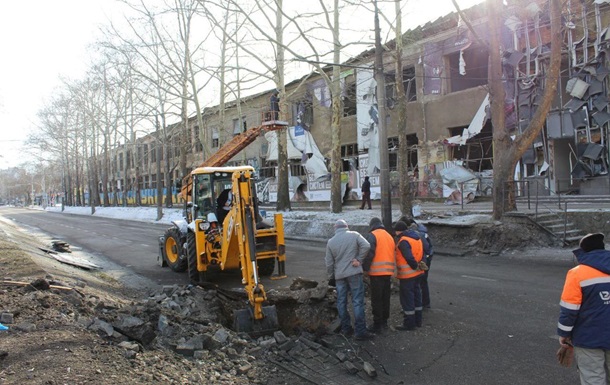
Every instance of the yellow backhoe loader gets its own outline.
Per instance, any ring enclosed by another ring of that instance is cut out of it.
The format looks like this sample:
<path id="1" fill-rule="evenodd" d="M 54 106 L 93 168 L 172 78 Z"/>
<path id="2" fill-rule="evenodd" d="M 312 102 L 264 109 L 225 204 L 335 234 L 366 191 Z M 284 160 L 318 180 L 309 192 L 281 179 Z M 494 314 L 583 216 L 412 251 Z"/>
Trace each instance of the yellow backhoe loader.
<path id="1" fill-rule="evenodd" d="M 275 214 L 273 224 L 264 221 L 259 212 L 254 181 L 254 170 L 251 166 L 219 167 L 254 140 L 261 132 L 286 128 L 287 122 L 271 121 L 249 130 L 235 138 L 182 180 L 181 194 L 185 202 L 185 220 L 175 222 L 160 239 L 160 264 L 178 272 L 187 270 L 192 283 L 197 284 L 207 281 L 207 274 L 214 270 L 240 270 L 250 306 L 234 312 L 233 326 L 236 331 L 258 334 L 271 332 L 279 328 L 276 306 L 263 306 L 267 298 L 260 276 L 271 276 L 277 264 L 277 278 L 285 277 L 285 247 L 282 214 Z"/>

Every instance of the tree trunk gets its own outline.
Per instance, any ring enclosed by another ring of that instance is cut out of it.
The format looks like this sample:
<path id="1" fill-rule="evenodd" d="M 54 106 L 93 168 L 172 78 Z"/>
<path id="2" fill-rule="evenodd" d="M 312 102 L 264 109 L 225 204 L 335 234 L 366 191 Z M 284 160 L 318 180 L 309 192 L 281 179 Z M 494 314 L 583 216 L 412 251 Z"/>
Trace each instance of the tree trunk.
<path id="1" fill-rule="evenodd" d="M 402 16 L 400 0 L 395 0 L 396 21 L 395 30 L 396 41 L 395 60 L 395 84 L 396 94 L 397 116 L 398 147 L 397 168 L 399 183 L 399 200 L 400 210 L 403 215 L 412 215 L 412 194 L 410 186 L 410 177 L 408 173 L 408 160 L 407 125 L 407 99 L 404 86 L 402 57 L 403 53 L 402 26 L 401 22 Z"/>
<path id="2" fill-rule="evenodd" d="M 277 189 L 278 187 L 276 209 L 279 211 L 289 211 L 291 207 L 289 187 L 289 178 L 286 129 L 277 131 L 278 147 L 278 178 Z M 283 21 L 282 14 L 283 0 L 276 0 L 276 15 L 275 34 L 277 42 L 276 47 L 277 52 L 276 57 L 276 87 L 280 92 L 279 96 L 280 100 L 280 108 L 279 119 L 283 120 L 287 120 L 287 106 L 285 89 L 284 84 L 284 53 L 285 49 L 283 43 Z"/>
<path id="3" fill-rule="evenodd" d="M 489 10 L 490 52 L 489 77 L 491 110 L 493 130 L 493 157 L 494 161 L 493 190 L 493 218 L 497 220 L 501 219 L 505 212 L 516 209 L 516 204 L 514 182 L 514 172 L 516 164 L 542 130 L 556 92 L 560 72 L 562 35 L 561 34 L 561 15 L 560 0 L 550 0 L 551 40 L 551 49 L 549 70 L 546 75 L 543 95 L 539 106 L 525 131 L 513 140 L 505 126 L 505 111 L 504 104 L 505 94 L 502 82 L 502 73 L 500 37 L 500 17 L 503 4 L 503 0 L 490 0 L 488 4 Z"/>
<path id="4" fill-rule="evenodd" d="M 332 117 L 331 124 L 331 212 L 338 213 L 342 212 L 341 175 L 342 170 L 341 147 L 341 118 L 343 113 L 341 100 L 340 77 L 340 65 L 334 65 L 332 69 L 331 93 L 332 97 L 331 104 Z M 340 63 L 340 58 L 341 44 L 339 38 L 339 0 L 334 0 L 334 5 L 333 16 L 334 20 L 333 29 L 333 63 Z"/>
<path id="5" fill-rule="evenodd" d="M 504 106 L 505 94 L 502 79 L 503 75 L 501 58 L 500 35 L 500 17 L 503 4 L 503 0 L 489 0 L 488 5 L 490 42 L 489 73 L 490 102 L 491 108 L 491 117 L 493 129 L 493 148 L 494 170 L 493 180 L 494 184 L 493 189 L 493 215 L 495 219 L 500 219 L 506 208 L 506 195 L 504 190 L 505 186 L 504 184 L 508 179 L 508 164 L 510 159 L 507 155 L 510 150 L 512 140 L 506 131 Z"/>

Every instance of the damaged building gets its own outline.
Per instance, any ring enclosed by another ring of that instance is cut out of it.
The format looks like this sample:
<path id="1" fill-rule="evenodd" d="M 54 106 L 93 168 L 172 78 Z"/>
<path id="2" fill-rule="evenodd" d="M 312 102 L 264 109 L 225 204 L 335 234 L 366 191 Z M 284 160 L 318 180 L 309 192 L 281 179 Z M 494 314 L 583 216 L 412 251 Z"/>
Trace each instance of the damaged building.
<path id="1" fill-rule="evenodd" d="M 490 99 L 488 89 L 489 35 L 486 3 L 459 12 L 455 12 L 405 33 L 403 52 L 403 83 L 406 94 L 407 126 L 404 132 L 397 130 L 398 112 L 392 42 L 386 43 L 385 69 L 387 144 L 377 134 L 379 119 L 375 80 L 373 72 L 374 50 L 367 51 L 349 60 L 341 73 L 343 113 L 341 120 L 342 185 L 345 199 L 359 199 L 361 182 L 369 175 L 372 186 L 372 199 L 379 198 L 379 146 L 388 145 L 392 196 L 398 196 L 398 173 L 408 173 L 414 196 L 446 199 L 450 202 L 469 201 L 492 193 L 493 162 L 493 129 L 489 113 Z M 564 3 L 562 14 L 562 62 L 557 94 L 540 135 L 518 163 L 514 175 L 521 189 L 535 187 L 538 194 L 605 194 L 609 193 L 607 132 L 610 121 L 607 54 L 610 40 L 610 0 L 584 0 Z M 546 77 L 549 68 L 551 35 L 548 0 L 525 2 L 514 0 L 504 7 L 502 16 L 503 80 L 505 92 L 506 127 L 517 135 L 527 127 L 539 105 L 545 85 L 554 80 Z M 288 121 L 287 146 L 289 162 L 289 187 L 292 201 L 330 201 L 331 104 L 330 87 L 320 75 L 314 73 L 286 85 L 285 109 L 280 112 L 280 120 Z M 187 161 L 192 169 L 202 162 L 204 145 L 213 153 L 236 135 L 269 119 L 270 99 L 274 89 L 226 104 L 221 112 L 219 106 L 204 109 L 202 128 L 192 117 Z M 257 170 L 259 199 L 273 203 L 277 197 L 277 133 L 272 132 L 260 137 L 228 164 L 250 164 Z M 138 158 L 140 176 L 129 171 L 125 180 L 123 167 L 116 166 L 117 183 L 138 186 L 145 203 L 153 203 L 157 187 L 155 155 Z M 399 138 L 405 136 L 408 147 L 408 170 L 396 170 Z M 154 136 L 139 138 L 140 146 L 153 146 Z M 179 152 L 173 148 L 168 154 L 176 164 Z M 171 182 L 183 177 L 173 168 Z"/>

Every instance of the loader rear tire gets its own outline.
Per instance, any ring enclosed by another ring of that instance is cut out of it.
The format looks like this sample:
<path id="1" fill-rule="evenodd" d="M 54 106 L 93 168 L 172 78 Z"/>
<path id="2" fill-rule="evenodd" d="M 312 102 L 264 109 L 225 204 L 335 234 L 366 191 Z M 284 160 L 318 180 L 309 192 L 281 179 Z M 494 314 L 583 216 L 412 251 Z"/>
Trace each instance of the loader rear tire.
<path id="1" fill-rule="evenodd" d="M 183 255 L 183 248 L 184 240 L 180 233 L 179 229 L 175 227 L 167 229 L 164 236 L 165 240 L 163 247 L 163 257 L 171 269 L 176 272 L 184 272 L 187 268 L 187 259 Z"/>
<path id="2" fill-rule="evenodd" d="M 196 240 L 194 232 L 189 231 L 187 234 L 187 255 L 188 271 L 190 282 L 194 285 L 198 285 L 201 281 L 200 277 L 200 273 L 197 269 L 197 261 Z"/>
<path id="3" fill-rule="evenodd" d="M 267 277 L 272 275 L 275 268 L 275 258 L 270 258 L 266 259 L 262 259 L 257 261 L 259 275 Z"/>

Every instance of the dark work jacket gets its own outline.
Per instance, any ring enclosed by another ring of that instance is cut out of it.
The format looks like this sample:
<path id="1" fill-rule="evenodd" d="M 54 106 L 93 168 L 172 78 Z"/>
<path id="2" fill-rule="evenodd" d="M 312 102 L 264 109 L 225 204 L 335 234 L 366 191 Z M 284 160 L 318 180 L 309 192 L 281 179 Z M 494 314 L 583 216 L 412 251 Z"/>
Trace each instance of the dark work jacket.
<path id="1" fill-rule="evenodd" d="M 370 193 L 370 185 L 371 187 L 370 181 L 364 181 L 361 187 L 361 191 L 364 193 Z"/>

